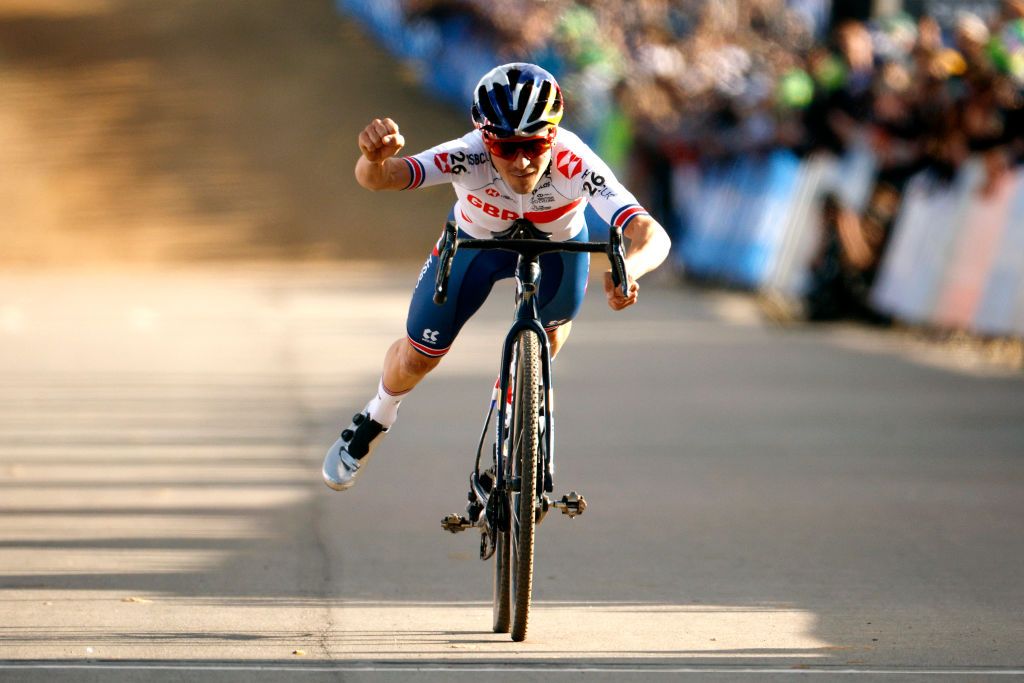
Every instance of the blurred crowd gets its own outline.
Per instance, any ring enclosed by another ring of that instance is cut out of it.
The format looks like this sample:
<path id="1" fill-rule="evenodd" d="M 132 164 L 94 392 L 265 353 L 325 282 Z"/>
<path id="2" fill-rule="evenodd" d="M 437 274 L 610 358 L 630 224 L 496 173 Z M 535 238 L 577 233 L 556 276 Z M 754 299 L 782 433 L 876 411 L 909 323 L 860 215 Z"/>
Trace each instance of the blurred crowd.
<path id="1" fill-rule="evenodd" d="M 487 38 L 502 59 L 531 59 L 558 74 L 571 99 L 574 126 L 596 133 L 619 113 L 627 117 L 634 136 L 704 158 L 782 146 L 805 152 L 824 147 L 841 152 L 862 125 L 869 125 L 887 165 L 907 166 L 911 161 L 925 159 L 939 167 L 955 166 L 967 153 L 1011 145 L 1010 153 L 1019 155 L 1024 67 L 1024 0 L 1004 0 L 1000 11 L 987 18 L 961 11 L 952 26 L 941 27 L 934 18 L 900 14 L 868 22 L 848 20 L 828 28 L 826 21 L 831 2 L 814 0 L 525 0 L 405 0 L 409 20 L 462 21 Z"/>
<path id="2" fill-rule="evenodd" d="M 835 196 L 827 196 L 821 216 L 824 234 L 808 302 L 809 318 L 871 315 L 864 303 L 908 178 L 928 168 L 940 179 L 950 179 L 969 155 L 980 155 L 985 169 L 984 192 L 993 189 L 1024 156 L 1024 0 L 994 1 L 984 17 L 961 9 L 941 23 L 933 17 L 896 14 L 865 21 L 835 17 L 831 0 L 508 0 L 404 0 L 407 21 L 460 22 L 466 31 L 489 42 L 502 60 L 533 60 L 557 74 L 567 95 L 567 123 L 584 135 L 617 170 L 641 170 L 652 212 L 666 218 L 673 215 L 671 173 L 680 163 L 712 161 L 784 148 L 803 156 L 829 152 L 841 157 L 857 145 L 871 150 L 877 167 L 865 207 L 848 207 Z"/>

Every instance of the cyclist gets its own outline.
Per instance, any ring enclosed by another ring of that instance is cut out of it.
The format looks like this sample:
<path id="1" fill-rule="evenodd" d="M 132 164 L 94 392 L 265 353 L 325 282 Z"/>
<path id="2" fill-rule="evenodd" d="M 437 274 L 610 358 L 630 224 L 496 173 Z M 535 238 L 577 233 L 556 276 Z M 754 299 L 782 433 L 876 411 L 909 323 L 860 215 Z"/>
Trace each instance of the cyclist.
<path id="1" fill-rule="evenodd" d="M 612 285 L 611 271 L 605 273 L 604 288 L 610 308 L 618 311 L 636 303 L 639 289 L 635 279 L 659 266 L 671 247 L 668 235 L 599 159 L 575 134 L 559 126 L 563 113 L 562 93 L 553 75 L 529 63 L 510 63 L 492 69 L 477 84 L 471 111 L 474 131 L 412 156 L 397 156 L 405 142 L 397 124 L 390 118 L 375 119 L 357 136 L 361 155 L 355 166 L 356 181 L 369 190 L 407 190 L 450 182 L 458 198 L 448 219 L 456 222 L 461 237 L 500 238 L 518 217 L 530 220 L 547 239 L 587 241 L 584 207 L 589 202 L 605 222 L 622 228 L 628 242 L 626 257 L 629 283 L 628 296 Z M 407 337 L 396 340 L 387 351 L 377 392 L 326 453 L 322 474 L 327 485 L 336 491 L 350 488 L 374 449 L 396 420 L 400 402 L 444 357 L 464 323 L 481 307 L 496 280 L 513 277 L 516 255 L 501 251 L 458 251 L 452 265 L 447 303 L 438 307 L 432 300 L 438 253 L 436 246 L 424 265 L 412 296 L 407 319 Z M 554 253 L 541 256 L 543 275 L 537 300 L 553 357 L 565 341 L 584 297 L 589 267 L 589 253 Z"/>

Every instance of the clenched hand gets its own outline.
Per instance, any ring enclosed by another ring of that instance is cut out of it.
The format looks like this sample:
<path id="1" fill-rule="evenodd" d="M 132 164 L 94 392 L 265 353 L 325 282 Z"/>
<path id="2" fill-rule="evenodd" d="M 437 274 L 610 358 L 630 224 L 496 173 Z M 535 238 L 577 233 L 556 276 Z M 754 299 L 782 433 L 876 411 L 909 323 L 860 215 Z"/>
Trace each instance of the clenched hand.
<path id="1" fill-rule="evenodd" d="M 390 118 L 377 118 L 365 127 L 358 137 L 358 145 L 364 157 L 370 162 L 379 164 L 385 160 L 396 155 L 405 145 L 405 141 L 399 130 L 398 125 Z"/>

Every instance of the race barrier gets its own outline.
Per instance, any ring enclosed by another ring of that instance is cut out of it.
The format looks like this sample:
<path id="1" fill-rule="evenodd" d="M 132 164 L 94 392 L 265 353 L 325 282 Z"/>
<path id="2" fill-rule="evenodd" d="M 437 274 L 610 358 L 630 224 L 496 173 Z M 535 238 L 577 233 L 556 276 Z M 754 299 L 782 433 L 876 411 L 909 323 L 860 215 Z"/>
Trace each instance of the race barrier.
<path id="1" fill-rule="evenodd" d="M 747 158 L 692 167 L 685 172 L 689 181 L 675 186 L 690 185 L 685 191 L 686 197 L 675 203 L 681 208 L 680 222 L 685 228 L 677 245 L 677 254 L 690 275 L 755 288 L 765 281 L 779 254 L 789 211 L 795 206 L 794 197 L 799 193 L 799 159 L 785 151 L 775 151 L 762 158 Z"/>
<path id="2" fill-rule="evenodd" d="M 911 324 L 997 336 L 1024 336 L 1024 168 L 1008 174 L 994 187 L 985 187 L 985 172 L 980 159 L 970 159 L 949 183 L 924 172 L 909 181 L 870 299 L 874 309 Z M 674 198 L 682 231 L 673 256 L 694 277 L 743 288 L 767 290 L 795 299 L 806 294 L 811 264 L 820 243 L 822 198 L 832 192 L 844 205 L 862 211 L 874 181 L 876 165 L 867 146 L 857 145 L 844 159 L 818 155 L 801 160 L 784 151 L 697 164 L 687 163 L 675 167 Z"/>
<path id="3" fill-rule="evenodd" d="M 676 168 L 675 201 L 683 231 L 677 244 L 676 257 L 690 275 L 735 286 L 770 289 L 790 297 L 799 297 L 806 288 L 808 266 L 818 245 L 817 220 L 824 194 L 832 191 L 847 206 L 859 209 L 865 205 L 874 175 L 875 163 L 866 148 L 859 146 L 843 159 L 819 154 L 803 160 L 786 150 L 697 164 L 687 164 Z"/>
<path id="4" fill-rule="evenodd" d="M 885 255 L 872 297 L 873 306 L 906 321 L 946 329 L 964 330 L 992 336 L 1024 336 L 1024 170 L 1016 169 L 987 191 L 983 191 L 984 173 L 980 160 L 971 160 L 962 167 L 953 183 L 943 185 L 927 175 L 916 176 L 907 188 L 888 251 Z"/>

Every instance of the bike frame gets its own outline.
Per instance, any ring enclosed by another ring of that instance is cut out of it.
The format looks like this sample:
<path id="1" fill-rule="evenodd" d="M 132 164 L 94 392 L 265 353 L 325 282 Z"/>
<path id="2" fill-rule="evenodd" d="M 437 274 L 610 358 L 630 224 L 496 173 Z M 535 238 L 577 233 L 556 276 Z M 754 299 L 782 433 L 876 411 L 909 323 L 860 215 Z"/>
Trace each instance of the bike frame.
<path id="1" fill-rule="evenodd" d="M 530 330 L 539 336 L 541 348 L 541 377 L 544 385 L 545 431 L 542 447 L 545 453 L 540 488 L 545 492 L 553 491 L 554 451 L 554 424 L 552 406 L 553 377 L 548 336 L 541 323 L 537 301 L 541 276 L 540 255 L 560 251 L 571 252 L 605 253 L 611 262 L 613 283 L 628 296 L 628 279 L 625 266 L 622 233 L 620 228 L 611 227 L 608 242 L 552 242 L 528 220 L 517 219 L 509 230 L 492 239 L 459 239 L 454 222 L 447 222 L 439 249 L 439 261 L 435 285 L 434 302 L 441 306 L 447 299 L 447 285 L 457 248 L 506 250 L 518 254 L 516 270 L 517 293 L 515 318 L 503 344 L 497 399 L 500 403 L 497 425 L 495 483 L 490 493 L 500 491 L 503 497 L 509 489 L 505 476 L 506 438 L 503 427 L 508 410 L 507 397 L 516 338 L 521 331 Z M 493 413 L 493 404 L 487 416 L 478 448 L 472 487 L 487 501 L 490 497 L 479 486 L 479 463 L 486 437 L 487 424 Z"/>
<path id="2" fill-rule="evenodd" d="M 499 400 L 496 458 L 496 485 L 499 490 L 505 490 L 508 483 L 504 480 L 506 449 L 506 431 L 500 427 L 506 424 L 508 403 L 505 399 L 510 388 L 512 358 L 517 335 L 524 330 L 532 330 L 539 336 L 541 348 L 541 375 L 544 388 L 545 424 L 544 450 L 545 454 L 544 472 L 540 473 L 542 477 L 542 488 L 549 493 L 552 489 L 552 483 L 547 475 L 554 470 L 552 397 L 553 380 L 551 369 L 549 338 L 540 321 L 536 297 L 538 292 L 541 272 L 538 254 L 521 255 L 516 268 L 517 301 L 514 321 L 504 341 L 499 378 Z"/>

